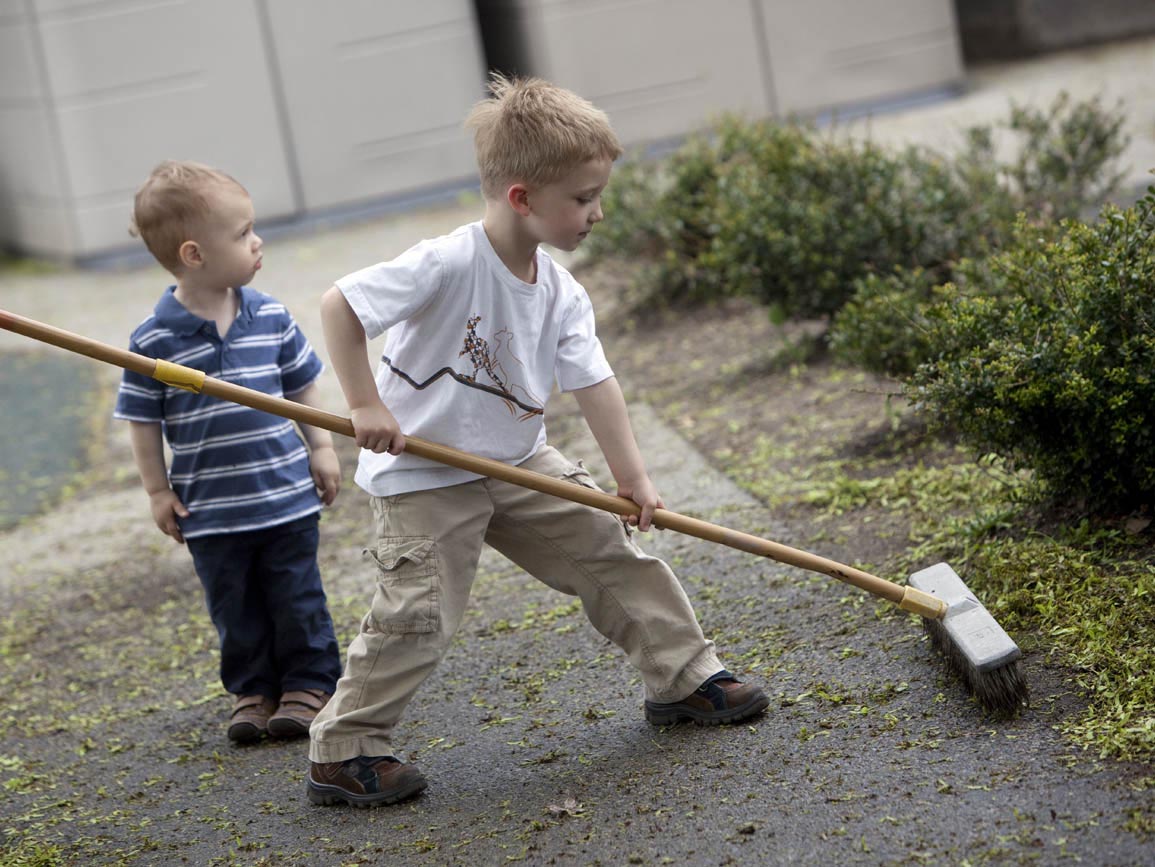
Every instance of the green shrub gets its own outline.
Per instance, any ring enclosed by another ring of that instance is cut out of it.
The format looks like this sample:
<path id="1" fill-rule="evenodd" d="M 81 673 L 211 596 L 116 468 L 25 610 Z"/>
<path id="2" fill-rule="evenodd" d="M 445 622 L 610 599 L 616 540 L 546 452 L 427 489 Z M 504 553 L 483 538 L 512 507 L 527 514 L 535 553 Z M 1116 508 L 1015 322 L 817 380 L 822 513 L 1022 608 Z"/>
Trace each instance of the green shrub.
<path id="1" fill-rule="evenodd" d="M 870 276 L 922 270 L 933 277 L 923 288 L 951 279 L 957 259 L 981 257 L 1003 245 L 1019 209 L 1038 217 L 1073 215 L 1113 189 L 1118 177 L 1107 175 L 1107 165 L 1122 151 L 1121 111 L 1106 112 L 1096 100 L 1072 105 L 1064 95 L 1045 112 L 1016 106 L 1002 128 L 1019 143 L 1009 163 L 998 160 L 994 127 L 969 129 L 962 151 L 951 159 L 920 147 L 893 152 L 872 143 L 843 139 L 798 124 L 725 118 L 707 135 L 693 138 L 671 156 L 659 162 L 630 161 L 620 168 L 606 195 L 607 222 L 592 236 L 587 249 L 595 258 L 618 254 L 653 264 L 643 271 L 651 299 L 688 303 L 742 293 L 762 301 L 777 318 L 835 315 L 853 297 L 862 299 L 870 289 L 892 292 L 894 280 L 859 282 Z M 870 316 L 856 317 L 865 330 L 846 342 L 866 349 L 870 336 Z M 882 349 L 867 354 L 885 360 L 893 355 Z"/>
<path id="2" fill-rule="evenodd" d="M 930 273 L 919 268 L 911 270 L 900 268 L 889 274 L 871 274 L 856 281 L 854 295 L 839 312 L 829 336 L 831 350 L 837 358 L 853 362 L 869 370 L 898 378 L 908 378 L 917 367 L 933 355 L 926 310 L 934 289 L 935 280 Z"/>
<path id="3" fill-rule="evenodd" d="M 584 248 L 590 259 L 595 260 L 622 255 L 644 265 L 640 295 L 643 301 L 665 300 L 676 302 L 704 300 L 694 264 L 697 257 L 710 243 L 715 208 L 717 173 L 724 160 L 726 141 L 724 135 L 719 137 L 694 136 L 665 160 L 651 161 L 638 158 L 627 161 L 615 171 L 613 180 L 604 197 L 604 208 L 607 218 L 590 237 Z"/>
<path id="4" fill-rule="evenodd" d="M 1019 143 L 1010 162 L 1000 163 L 996 156 L 995 130 L 988 126 L 968 129 L 966 145 L 952 165 L 958 183 L 975 205 L 971 212 L 961 211 L 943 231 L 945 238 L 956 227 L 972 241 L 953 245 L 966 256 L 977 257 L 1008 244 L 1016 210 L 1025 213 L 1040 233 L 1052 233 L 1056 218 L 1073 218 L 1102 201 L 1117 188 L 1120 176 L 1109 168 L 1125 147 L 1121 111 L 1107 112 L 1096 99 L 1072 105 L 1064 93 L 1045 111 L 1015 105 L 1004 127 Z M 928 280 L 916 270 L 856 279 L 849 301 L 837 313 L 829 333 L 833 350 L 841 360 L 898 378 L 907 378 L 919 364 L 931 359 L 938 348 L 926 341 L 924 328 L 936 283 L 967 283 L 967 271 L 982 267 L 981 261 L 954 262 L 941 244 L 938 263 Z M 990 291 L 992 277 L 988 272 L 980 282 Z M 918 261 L 925 265 L 934 259 L 924 254 Z M 975 219 L 986 222 L 976 227 Z"/>
<path id="5" fill-rule="evenodd" d="M 715 230 L 710 246 L 695 261 L 721 291 L 750 295 L 785 317 L 815 317 L 834 313 L 849 299 L 855 278 L 901 266 L 934 268 L 957 255 L 966 239 L 983 237 L 979 225 L 969 234 L 957 230 L 967 221 L 968 199 L 946 165 L 932 155 L 913 149 L 894 155 L 872 144 L 817 139 L 795 128 L 789 138 L 779 126 L 762 138 L 799 142 L 793 152 L 750 152 L 728 162 L 719 177 Z"/>
<path id="6" fill-rule="evenodd" d="M 1107 206 L 1095 224 L 1065 223 L 1065 233 L 1055 240 L 1020 220 L 1014 245 L 968 275 L 969 284 L 942 286 L 938 300 L 926 311 L 927 339 L 936 357 L 916 370 L 907 394 L 944 422 L 954 425 L 977 451 L 1001 454 L 1017 466 L 1032 468 L 1058 497 L 1083 501 L 1094 509 L 1120 509 L 1147 502 L 1155 491 L 1155 433 L 1150 415 L 1155 404 L 1155 239 L 1155 189 L 1127 211 Z"/>
<path id="7" fill-rule="evenodd" d="M 929 272 L 920 269 L 908 270 L 899 268 L 887 275 L 871 275 L 856 281 L 854 295 L 837 314 L 828 335 L 831 352 L 842 361 L 901 380 L 908 380 L 919 366 L 940 357 L 944 350 L 932 320 L 941 316 L 945 308 L 942 303 L 960 294 L 1002 295 L 1010 291 L 1000 270 L 992 266 L 994 259 L 981 257 L 963 259 L 951 264 L 949 287 Z M 1035 241 L 1061 237 L 1061 224 L 1030 224 L 1029 235 Z M 1005 244 L 1015 245 L 1016 232 L 1012 228 Z M 1022 236 L 1027 230 L 1023 227 L 1017 234 Z"/>
<path id="8" fill-rule="evenodd" d="M 1121 106 L 1106 111 L 1098 98 L 1072 104 L 1067 93 L 1061 93 L 1046 111 L 1027 106 L 1014 105 L 1006 127 L 1020 139 L 1015 158 L 1002 168 L 1018 201 L 1018 207 L 1030 214 L 1055 219 L 1082 217 L 1088 208 L 1097 207 L 1115 192 L 1123 175 L 1111 170 L 1111 166 L 1126 148 L 1128 138 L 1122 131 L 1124 117 Z"/>
<path id="9" fill-rule="evenodd" d="M 854 278 L 899 266 L 937 268 L 959 256 L 989 247 L 991 230 L 1011 218 L 1000 197 L 975 196 L 971 180 L 934 152 L 913 148 L 894 154 L 874 144 L 826 137 L 807 127 L 770 121 L 750 123 L 729 117 L 718 124 L 709 137 L 694 137 L 668 159 L 658 164 L 630 162 L 620 169 L 606 196 L 607 221 L 592 237 L 588 250 L 594 258 L 617 253 L 654 262 L 658 267 L 648 275 L 655 291 L 668 301 L 685 302 L 742 294 L 754 297 L 785 316 L 823 316 L 840 308 L 851 294 Z"/>

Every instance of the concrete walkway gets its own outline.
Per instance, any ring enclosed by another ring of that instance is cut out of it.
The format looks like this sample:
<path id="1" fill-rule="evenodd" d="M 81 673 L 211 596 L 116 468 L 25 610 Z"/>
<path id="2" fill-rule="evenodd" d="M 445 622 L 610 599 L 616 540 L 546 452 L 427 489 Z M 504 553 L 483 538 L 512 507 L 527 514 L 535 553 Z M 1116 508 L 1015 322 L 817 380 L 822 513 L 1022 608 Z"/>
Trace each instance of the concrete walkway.
<path id="1" fill-rule="evenodd" d="M 907 109 L 880 117 L 855 119 L 844 125 L 856 135 L 869 136 L 878 142 L 899 146 L 917 142 L 947 152 L 961 144 L 962 131 L 971 126 L 1006 119 L 1011 102 L 1045 109 L 1064 91 L 1075 101 L 1099 97 L 1107 108 L 1120 104 L 1125 112 L 1124 128 L 1131 141 L 1119 166 L 1124 176 L 1122 184 L 1125 191 L 1143 190 L 1155 181 L 1150 172 L 1155 171 L 1155 39 L 1149 38 L 1045 56 L 1031 61 L 985 65 L 971 72 L 965 90 L 959 97 Z"/>

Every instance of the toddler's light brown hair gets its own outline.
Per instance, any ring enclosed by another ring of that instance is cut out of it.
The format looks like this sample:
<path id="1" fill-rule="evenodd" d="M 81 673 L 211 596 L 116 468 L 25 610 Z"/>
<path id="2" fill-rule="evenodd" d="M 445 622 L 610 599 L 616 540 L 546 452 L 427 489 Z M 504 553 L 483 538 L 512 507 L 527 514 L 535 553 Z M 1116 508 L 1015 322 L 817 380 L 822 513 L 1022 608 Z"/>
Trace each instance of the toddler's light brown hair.
<path id="1" fill-rule="evenodd" d="M 135 195 L 133 216 L 129 231 L 135 237 L 140 237 L 148 249 L 161 265 L 174 274 L 180 267 L 179 249 L 190 238 L 196 224 L 210 215 L 212 207 L 211 190 L 231 185 L 247 193 L 241 184 L 225 172 L 196 162 L 168 160 L 157 165 Z"/>
<path id="2" fill-rule="evenodd" d="M 475 147 L 483 194 L 488 198 L 500 199 L 508 185 L 516 183 L 538 186 L 556 182 L 578 166 L 593 159 L 617 159 L 622 153 L 622 147 L 605 113 L 577 94 L 537 78 L 510 78 L 494 73 L 490 82 L 492 97 L 476 103 L 466 121 L 466 126 L 474 131 Z"/>

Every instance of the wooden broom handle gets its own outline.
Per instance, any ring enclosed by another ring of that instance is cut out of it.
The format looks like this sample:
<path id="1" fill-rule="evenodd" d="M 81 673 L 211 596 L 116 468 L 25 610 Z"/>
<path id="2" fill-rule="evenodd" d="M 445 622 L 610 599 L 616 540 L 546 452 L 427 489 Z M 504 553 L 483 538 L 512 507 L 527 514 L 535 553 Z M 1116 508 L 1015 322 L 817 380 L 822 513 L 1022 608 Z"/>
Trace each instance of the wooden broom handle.
<path id="1" fill-rule="evenodd" d="M 351 419 L 207 376 L 200 371 L 130 352 L 0 309 L 0 327 L 61 348 L 182 387 L 350 437 L 356 437 Z M 927 617 L 938 618 L 945 614 L 946 604 L 935 597 L 814 554 L 664 509 L 656 509 L 652 518 L 655 525 L 814 572 L 829 575 Z M 639 515 L 641 510 L 633 501 L 501 462 L 407 435 L 405 451 L 413 455 L 623 516 Z"/>

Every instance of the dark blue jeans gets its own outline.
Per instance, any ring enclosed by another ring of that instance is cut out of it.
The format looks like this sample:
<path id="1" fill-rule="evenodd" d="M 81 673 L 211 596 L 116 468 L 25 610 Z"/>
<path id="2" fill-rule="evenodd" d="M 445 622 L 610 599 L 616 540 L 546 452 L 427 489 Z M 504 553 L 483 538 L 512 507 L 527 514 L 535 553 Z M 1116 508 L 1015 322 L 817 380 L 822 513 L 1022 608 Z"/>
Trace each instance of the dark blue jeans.
<path id="1" fill-rule="evenodd" d="M 209 613 L 220 637 L 221 679 L 227 691 L 236 695 L 264 695 L 276 701 L 284 691 L 318 688 L 331 694 L 341 673 L 339 652 L 317 562 L 319 516 L 313 515 L 280 526 L 235 534 L 219 534 L 186 540 L 197 573 L 203 585 Z"/>

